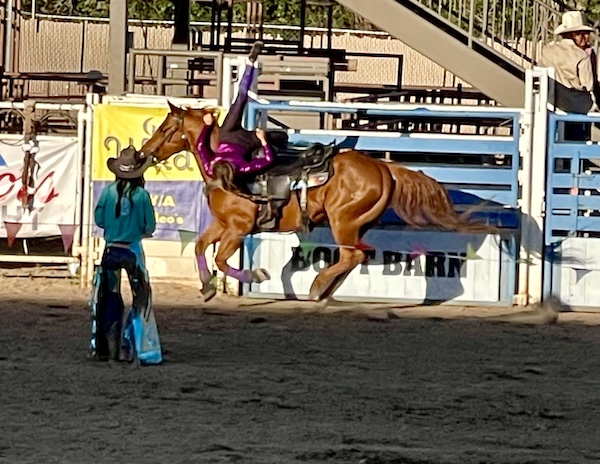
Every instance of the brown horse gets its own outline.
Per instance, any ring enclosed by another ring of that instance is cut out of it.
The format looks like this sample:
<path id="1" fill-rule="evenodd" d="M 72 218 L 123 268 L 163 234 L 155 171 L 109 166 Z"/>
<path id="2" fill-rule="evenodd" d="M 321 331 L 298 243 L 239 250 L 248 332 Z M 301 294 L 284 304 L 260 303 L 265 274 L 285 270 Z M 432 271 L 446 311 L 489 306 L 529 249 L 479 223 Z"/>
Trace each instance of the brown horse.
<path id="1" fill-rule="evenodd" d="M 332 294 L 352 270 L 367 259 L 360 238 L 375 224 L 389 206 L 408 224 L 415 227 L 434 226 L 442 229 L 469 232 L 489 232 L 490 228 L 484 225 L 470 222 L 462 215 L 456 214 L 446 189 L 429 176 L 397 165 L 384 162 L 355 151 L 347 151 L 333 157 L 333 175 L 326 184 L 308 190 L 307 215 L 315 226 L 328 220 L 334 239 L 340 247 L 339 260 L 319 273 L 311 287 L 309 296 L 311 300 L 319 300 Z M 204 256 L 208 245 L 221 242 L 214 262 L 222 272 L 243 282 L 261 282 L 270 278 L 266 270 L 260 269 L 242 271 L 228 266 L 227 261 L 242 245 L 244 237 L 256 230 L 257 204 L 246 198 L 221 188 L 206 173 L 198 158 L 196 142 L 204 125 L 203 117 L 207 110 L 193 109 L 182 109 L 170 104 L 171 111 L 155 133 L 142 147 L 139 154 L 140 158 L 151 158 L 156 164 L 183 150 L 194 152 L 207 187 L 208 203 L 215 220 L 198 240 L 195 249 L 205 300 L 212 298 L 216 292 Z M 303 225 L 302 212 L 297 199 L 294 195 L 282 210 L 277 232 L 299 231 Z M 211 134 L 211 147 L 214 151 L 218 145 L 218 126 Z"/>

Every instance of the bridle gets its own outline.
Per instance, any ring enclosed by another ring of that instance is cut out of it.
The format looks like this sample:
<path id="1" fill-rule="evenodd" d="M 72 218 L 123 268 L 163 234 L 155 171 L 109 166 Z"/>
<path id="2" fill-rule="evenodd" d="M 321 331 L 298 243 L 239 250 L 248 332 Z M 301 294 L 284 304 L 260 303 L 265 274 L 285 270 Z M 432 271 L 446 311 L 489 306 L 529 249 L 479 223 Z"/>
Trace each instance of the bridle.
<path id="1" fill-rule="evenodd" d="M 173 135 L 181 129 L 183 125 L 185 115 L 185 111 L 183 111 L 181 116 L 170 113 L 172 117 L 176 119 L 176 123 L 166 131 L 157 146 L 160 147 L 165 143 L 171 139 Z M 154 154 L 151 154 L 152 165 L 156 165 L 159 162 L 157 158 Z M 142 152 L 141 151 L 140 156 L 143 160 L 147 155 Z M 184 132 L 182 135 L 182 139 L 187 139 L 187 136 Z"/>

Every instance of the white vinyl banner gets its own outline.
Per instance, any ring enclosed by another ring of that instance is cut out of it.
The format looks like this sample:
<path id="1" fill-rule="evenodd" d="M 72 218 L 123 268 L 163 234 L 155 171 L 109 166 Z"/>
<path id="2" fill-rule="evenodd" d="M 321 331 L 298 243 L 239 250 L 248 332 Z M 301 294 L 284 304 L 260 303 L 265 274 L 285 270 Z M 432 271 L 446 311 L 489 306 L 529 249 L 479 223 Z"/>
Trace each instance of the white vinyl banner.
<path id="1" fill-rule="evenodd" d="M 17 235 L 25 238 L 55 236 L 61 235 L 59 225 L 75 225 L 77 176 L 78 150 L 77 137 L 61 137 L 41 136 L 37 139 L 39 143 L 39 152 L 34 155 L 33 185 L 30 189 L 33 199 L 31 208 L 25 208 L 17 198 L 17 194 L 22 185 L 25 153 L 22 149 L 22 138 L 13 142 L 7 137 L 0 138 L 0 237 L 7 237 L 5 222 L 22 224 Z"/>
<path id="2" fill-rule="evenodd" d="M 369 260 L 353 270 L 334 294 L 334 298 L 341 300 L 382 301 L 441 301 L 497 303 L 501 297 L 503 253 L 499 236 L 419 231 L 415 232 L 394 230 L 372 229 L 365 235 L 364 242 L 373 248 L 366 251 Z M 264 268 L 271 274 L 271 280 L 245 287 L 245 294 L 256 297 L 307 298 L 313 281 L 321 270 L 337 261 L 339 250 L 327 228 L 316 228 L 301 242 L 296 234 L 263 233 L 245 238 L 244 268 Z"/>

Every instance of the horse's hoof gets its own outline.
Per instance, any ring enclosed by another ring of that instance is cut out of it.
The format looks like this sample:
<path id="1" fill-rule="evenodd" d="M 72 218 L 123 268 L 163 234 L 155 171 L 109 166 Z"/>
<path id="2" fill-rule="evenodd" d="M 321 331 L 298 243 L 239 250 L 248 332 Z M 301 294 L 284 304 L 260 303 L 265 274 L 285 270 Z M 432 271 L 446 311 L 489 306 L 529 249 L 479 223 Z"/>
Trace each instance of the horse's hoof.
<path id="1" fill-rule="evenodd" d="M 267 280 L 270 280 L 271 278 L 270 274 L 264 269 L 260 268 L 253 271 L 253 282 L 256 283 L 260 283 Z"/>
<path id="2" fill-rule="evenodd" d="M 315 307 L 320 311 L 325 311 L 330 304 L 330 298 L 321 298 L 317 300 L 315 300 Z"/>
<path id="3" fill-rule="evenodd" d="M 316 292 L 318 291 L 311 290 L 309 293 L 309 300 L 313 302 L 319 302 L 322 300 L 321 293 Z"/>
<path id="4" fill-rule="evenodd" d="M 329 303 L 329 299 L 327 298 L 322 298 L 318 296 L 312 298 L 309 294 L 309 299 L 310 303 L 309 308 L 310 308 L 315 312 L 319 313 L 320 312 L 325 312 L 326 309 Z"/>
<path id="5" fill-rule="evenodd" d="M 202 288 L 201 292 L 204 299 L 204 303 L 209 301 L 216 296 L 217 290 L 215 286 L 211 284 L 207 284 Z"/>

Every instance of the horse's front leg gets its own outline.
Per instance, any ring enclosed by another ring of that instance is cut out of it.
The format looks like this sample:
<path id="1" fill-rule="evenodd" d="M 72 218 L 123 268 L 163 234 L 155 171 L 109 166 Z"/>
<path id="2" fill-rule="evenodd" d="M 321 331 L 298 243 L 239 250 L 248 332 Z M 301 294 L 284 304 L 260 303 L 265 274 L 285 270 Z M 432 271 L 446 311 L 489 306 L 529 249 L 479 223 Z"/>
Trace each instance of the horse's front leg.
<path id="1" fill-rule="evenodd" d="M 208 267 L 205 254 L 207 247 L 219 241 L 223 233 L 224 229 L 223 225 L 218 221 L 215 220 L 205 231 L 200 237 L 196 244 L 195 250 L 198 267 L 199 277 L 202 284 L 202 288 L 201 290 L 205 301 L 212 299 L 216 294 L 216 287 L 213 282 L 213 276 Z"/>
<path id="2" fill-rule="evenodd" d="M 215 260 L 217 267 L 227 276 L 233 277 L 243 283 L 259 283 L 271 278 L 270 274 L 264 269 L 246 270 L 242 270 L 234 268 L 228 265 L 227 261 L 242 245 L 244 236 L 237 232 L 229 230 L 224 233 L 220 240 L 219 247 Z"/>

